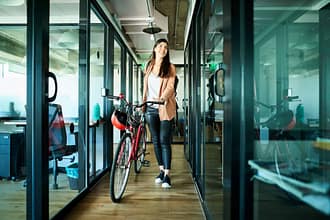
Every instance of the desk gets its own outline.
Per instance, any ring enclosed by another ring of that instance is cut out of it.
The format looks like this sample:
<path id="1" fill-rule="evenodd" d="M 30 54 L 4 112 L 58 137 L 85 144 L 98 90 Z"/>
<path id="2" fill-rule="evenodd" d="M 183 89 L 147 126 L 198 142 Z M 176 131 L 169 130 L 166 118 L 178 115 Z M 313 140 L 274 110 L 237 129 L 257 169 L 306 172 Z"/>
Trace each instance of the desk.
<path id="1" fill-rule="evenodd" d="M 26 125 L 26 120 L 6 120 L 2 122 L 6 125 L 16 125 L 18 127 L 25 127 Z M 75 126 L 79 124 L 77 122 L 65 122 L 65 125 L 71 125 L 69 124 L 73 123 Z"/>
<path id="2" fill-rule="evenodd" d="M 101 120 L 99 120 L 94 122 L 90 122 L 88 127 L 89 127 L 91 135 L 91 144 L 86 146 L 88 147 L 87 152 L 89 152 L 91 156 L 91 171 L 90 175 L 95 178 L 96 174 L 96 136 L 97 128 L 105 121 Z M 25 135 L 26 129 L 26 120 L 7 120 L 2 122 L 4 123 L 2 124 L 8 125 L 12 125 L 18 127 L 23 127 L 23 132 L 21 133 Z M 75 138 L 79 136 L 71 135 L 67 135 L 66 138 L 67 145 L 78 145 L 78 140 Z M 70 134 L 72 134 L 77 133 L 73 130 L 78 124 L 77 120 L 74 120 L 74 122 L 71 122 L 65 121 L 66 128 L 67 130 L 70 125 Z M 83 163 L 83 161 L 80 162 Z"/>

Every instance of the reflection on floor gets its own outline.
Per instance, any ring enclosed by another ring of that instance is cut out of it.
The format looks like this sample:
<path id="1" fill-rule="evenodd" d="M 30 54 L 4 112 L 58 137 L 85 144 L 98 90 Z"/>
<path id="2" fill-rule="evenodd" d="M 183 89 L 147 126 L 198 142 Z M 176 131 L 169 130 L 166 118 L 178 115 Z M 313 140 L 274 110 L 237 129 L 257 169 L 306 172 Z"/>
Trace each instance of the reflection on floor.
<path id="1" fill-rule="evenodd" d="M 1 219 L 19 220 L 26 219 L 26 188 L 24 185 L 25 179 L 20 179 L 13 181 L 4 179 L 0 181 L 0 207 Z M 53 190 L 51 185 L 53 178 L 52 174 L 49 177 L 50 186 L 49 197 L 49 212 L 50 216 L 53 216 L 70 201 L 78 194 L 78 190 L 71 190 L 69 186 L 69 182 L 68 178 L 66 174 L 60 173 L 58 176 L 58 183 L 59 189 Z"/>
<path id="2" fill-rule="evenodd" d="M 206 143 L 204 153 L 205 151 L 205 201 L 207 204 L 209 212 L 211 219 L 222 219 L 224 210 L 223 209 L 223 202 L 222 169 L 222 146 L 220 142 L 218 143 Z"/>
<path id="3" fill-rule="evenodd" d="M 154 183 L 155 176 L 158 175 L 158 168 L 152 147 L 149 143 L 148 147 L 149 155 L 145 158 L 150 161 L 150 167 L 143 167 L 141 173 L 137 175 L 131 170 L 128 184 L 122 200 L 118 205 L 111 201 L 109 193 L 109 175 L 105 176 L 82 201 L 70 211 L 64 219 L 69 220 L 111 219 L 153 220 L 156 219 L 179 219 L 200 220 L 204 219 L 202 210 L 195 187 L 193 183 L 189 166 L 184 156 L 183 149 L 183 145 L 173 145 L 172 155 L 173 155 L 171 176 L 172 188 L 168 190 L 161 188 L 161 186 Z"/>
<path id="4" fill-rule="evenodd" d="M 173 142 L 174 144 L 179 143 L 183 143 L 184 141 L 184 137 L 182 136 L 173 136 Z"/>

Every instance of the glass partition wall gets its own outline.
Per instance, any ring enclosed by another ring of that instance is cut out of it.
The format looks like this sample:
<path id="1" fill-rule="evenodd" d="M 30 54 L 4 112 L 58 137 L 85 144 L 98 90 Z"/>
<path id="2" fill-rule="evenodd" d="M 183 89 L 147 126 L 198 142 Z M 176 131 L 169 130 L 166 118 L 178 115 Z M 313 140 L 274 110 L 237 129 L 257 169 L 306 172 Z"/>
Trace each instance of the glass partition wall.
<path id="1" fill-rule="evenodd" d="M 90 94 L 89 107 L 90 111 L 89 118 L 89 130 L 90 134 L 89 155 L 89 161 L 90 167 L 89 172 L 90 180 L 96 177 L 102 171 L 105 166 L 103 158 L 103 127 L 104 123 L 103 118 L 103 99 L 104 99 L 101 95 L 101 89 L 104 83 L 104 72 L 105 74 L 104 66 L 105 28 L 104 24 L 96 14 L 93 10 L 91 10 L 90 33 L 90 77 L 89 96 Z"/>
<path id="2" fill-rule="evenodd" d="M 76 135 L 81 133 L 77 132 L 79 125 L 78 107 L 79 95 L 79 33 L 79 0 L 75 1 L 65 2 L 50 1 L 49 38 L 49 71 L 55 74 L 57 85 L 49 79 L 49 91 L 50 95 L 57 88 L 57 95 L 54 101 L 49 104 L 49 140 L 50 144 L 49 169 L 49 217 L 53 216 L 78 194 L 78 190 L 83 190 L 78 185 L 77 180 L 79 175 L 78 170 L 78 145 Z M 61 141 L 63 147 L 59 147 L 58 141 Z M 63 132 L 60 127 L 64 127 Z M 83 160 L 79 162 L 85 163 Z"/>
<path id="3" fill-rule="evenodd" d="M 105 25 L 104 19 L 93 9 L 88 13 L 79 10 L 90 6 L 77 0 L 75 1 L 50 1 L 49 34 L 49 74 L 48 84 L 49 96 L 56 93 L 54 100 L 48 104 L 48 118 L 49 134 L 48 141 L 50 145 L 44 146 L 49 149 L 48 162 L 48 171 L 49 185 L 47 191 L 49 198 L 49 219 L 59 214 L 64 207 L 75 199 L 95 179 L 109 166 L 103 162 L 111 160 L 105 158 L 104 153 L 103 132 L 104 100 L 101 96 L 100 92 L 105 82 L 105 66 L 110 62 L 114 64 L 111 70 L 113 81 L 113 90 L 115 95 L 119 94 L 123 86 L 132 94 L 130 87 L 134 87 L 137 92 L 133 92 L 135 101 L 142 97 L 142 74 L 136 62 L 128 53 L 123 56 L 124 47 L 120 40 L 106 41 L 105 34 L 114 31 L 111 27 Z M 1 2 L 0 7 L 0 139 L 0 207 L 4 219 L 26 219 L 27 215 L 26 207 L 35 205 L 27 205 L 26 178 L 27 173 L 26 166 L 27 162 L 25 153 L 27 94 L 27 67 L 26 63 L 27 33 L 26 3 L 8 6 Z M 122 61 L 128 75 L 123 78 L 136 82 L 135 86 L 122 84 Z M 89 63 L 82 64 L 89 67 L 81 70 L 80 53 L 85 53 L 89 55 Z M 114 48 L 109 53 L 114 54 L 113 58 L 105 59 L 105 44 L 109 48 Z M 82 31 L 81 25 L 88 26 L 89 33 L 84 33 L 87 37 L 79 37 Z M 86 40 L 90 40 L 89 48 L 82 50 L 79 44 Z M 84 122 L 80 121 L 81 113 L 89 109 L 89 113 L 83 113 Z M 90 19 L 81 19 L 81 16 L 88 16 L 90 12 Z M 118 139 L 120 134 L 115 132 L 115 143 Z M 79 92 L 79 89 L 87 87 L 88 91 Z M 82 20 L 91 22 L 86 24 L 81 24 Z M 89 100 L 80 102 L 83 96 Z M 88 85 L 81 86 L 82 82 L 88 82 Z M 60 142 L 61 146 L 55 146 L 56 141 Z M 82 127 L 86 127 L 86 131 L 79 131 Z M 109 34 L 109 39 L 113 39 L 113 35 Z M 35 156 L 33 160 L 42 160 Z M 85 138 L 87 133 L 90 138 Z M 89 141 L 85 145 L 85 140 Z"/>
<path id="4" fill-rule="evenodd" d="M 184 137 L 185 151 L 185 155 L 190 164 L 196 185 L 198 189 L 207 219 L 222 219 L 224 211 L 223 205 L 224 201 L 223 191 L 222 160 L 223 132 L 222 130 L 224 121 L 223 118 L 224 113 L 222 99 L 215 91 L 215 74 L 223 65 L 223 35 L 222 31 L 223 27 L 222 21 L 223 10 L 222 1 L 203 1 L 203 4 L 199 7 L 192 21 L 191 34 L 188 39 L 185 55 L 185 73 L 179 81 L 183 83 L 182 94 L 184 94 L 181 105 L 179 105 L 183 112 L 179 111 L 179 119 L 180 131 Z"/>
<path id="5" fill-rule="evenodd" d="M 26 21 L 26 4 L 11 6 L 1 5 L 0 8 L 0 195 L 0 210 L 4 219 L 25 219 L 26 213 L 26 192 L 25 183 L 26 171 L 25 148 L 25 139 L 26 97 L 26 38 L 27 34 Z"/>
<path id="6" fill-rule="evenodd" d="M 177 110 L 174 124 L 173 135 L 173 143 L 183 143 L 184 137 L 184 110 L 183 106 L 184 98 L 184 66 L 180 65 L 176 65 L 176 74 L 178 81 L 177 87 L 176 90 L 176 96 Z"/>
<path id="7" fill-rule="evenodd" d="M 256 0 L 254 4 L 254 49 L 255 71 L 254 78 L 255 84 L 254 137 L 254 158 L 248 163 L 256 173 L 254 177 L 254 219 L 329 219 L 330 213 L 330 197 L 329 192 L 330 186 L 329 127 L 329 90 L 330 86 L 329 59 L 330 34 L 329 27 L 330 6 L 328 1 L 292 1 L 286 2 L 270 1 L 266 2 Z"/>
<path id="8" fill-rule="evenodd" d="M 114 95 L 118 96 L 121 92 L 121 83 L 122 65 L 121 61 L 122 63 L 121 57 L 122 59 L 122 49 L 118 41 L 116 40 L 114 40 L 114 60 L 113 79 L 113 95 Z M 113 142 L 115 147 L 118 142 L 119 144 L 120 136 L 120 132 L 119 130 L 114 128 L 113 131 Z M 114 105 L 116 108 L 120 104 L 119 101 L 114 100 Z M 115 150 L 116 148 L 114 147 L 113 149 Z"/>
<path id="9" fill-rule="evenodd" d="M 215 74 L 222 67 L 223 59 L 223 27 L 222 20 L 223 10 L 222 1 L 216 0 L 218 1 L 204 1 L 204 29 L 206 29 L 204 37 L 204 47 L 203 51 L 204 55 L 203 81 L 201 86 L 206 89 L 203 94 L 202 101 L 204 107 L 203 116 L 203 122 L 204 136 L 203 140 L 204 144 L 204 156 L 203 160 L 205 165 L 205 204 L 208 208 L 210 219 L 221 219 L 223 214 L 223 210 L 220 205 L 224 202 L 223 197 L 222 172 L 223 164 L 222 160 L 223 142 L 223 133 L 224 119 L 223 121 L 224 109 L 222 99 L 215 91 Z"/>
<path id="10" fill-rule="evenodd" d="M 142 96 L 139 91 L 139 76 L 141 72 L 140 72 L 137 64 L 133 61 L 132 78 L 133 82 L 132 83 L 132 87 L 133 103 L 135 104 L 140 103 L 140 100 L 142 100 Z"/>
<path id="11" fill-rule="evenodd" d="M 126 85 L 125 94 L 128 101 L 131 102 L 133 101 L 132 94 L 130 93 L 132 85 L 133 85 L 132 80 L 132 60 L 128 53 L 126 53 L 126 57 L 125 74 L 125 81 Z"/>

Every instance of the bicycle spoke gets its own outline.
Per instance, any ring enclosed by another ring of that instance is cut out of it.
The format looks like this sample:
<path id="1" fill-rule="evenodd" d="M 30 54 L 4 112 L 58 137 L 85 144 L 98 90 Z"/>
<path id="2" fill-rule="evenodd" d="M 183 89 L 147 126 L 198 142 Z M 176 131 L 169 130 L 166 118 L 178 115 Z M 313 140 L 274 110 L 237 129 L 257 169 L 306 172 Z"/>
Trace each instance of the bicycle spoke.
<path id="1" fill-rule="evenodd" d="M 129 134 L 125 133 L 122 138 L 114 156 L 114 160 L 110 176 L 110 192 L 111 198 L 113 202 L 119 202 L 121 199 L 126 187 L 129 175 L 130 165 L 129 159 L 131 148 L 131 137 Z"/>
<path id="2" fill-rule="evenodd" d="M 163 105 L 164 101 L 147 101 L 138 105 L 134 105 L 127 101 L 122 93 L 118 96 L 111 95 L 104 92 L 101 96 L 114 100 L 120 100 L 121 104 L 121 107 L 112 112 L 111 121 L 114 126 L 120 130 L 125 131 L 121 139 L 113 159 L 110 176 L 110 195 L 113 202 L 119 202 L 125 190 L 129 175 L 131 161 L 134 160 L 134 169 L 136 173 L 140 172 L 142 166 L 149 166 L 149 161 L 145 161 L 146 147 L 146 139 L 144 114 L 137 110 L 149 104 L 156 104 Z M 134 136 L 134 152 L 132 152 L 132 140 Z"/>

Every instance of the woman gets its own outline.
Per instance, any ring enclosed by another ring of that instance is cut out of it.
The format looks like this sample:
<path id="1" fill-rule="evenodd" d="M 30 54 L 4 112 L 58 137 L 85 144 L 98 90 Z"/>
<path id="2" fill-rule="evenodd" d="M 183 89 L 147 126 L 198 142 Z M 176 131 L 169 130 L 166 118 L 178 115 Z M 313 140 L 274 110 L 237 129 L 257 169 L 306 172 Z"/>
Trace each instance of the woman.
<path id="1" fill-rule="evenodd" d="M 146 107 L 146 118 L 151 134 L 152 141 L 154 146 L 155 155 L 157 160 L 160 172 L 156 178 L 154 183 L 162 184 L 162 188 L 171 188 L 171 183 L 170 178 L 171 160 L 172 154 L 171 150 L 172 134 L 172 126 L 173 120 L 176 114 L 176 102 L 175 98 L 174 85 L 176 74 L 175 66 L 170 63 L 168 44 L 167 39 L 158 39 L 153 48 L 152 56 L 145 71 L 143 97 L 143 101 L 164 101 L 164 105 L 154 105 Z"/>

